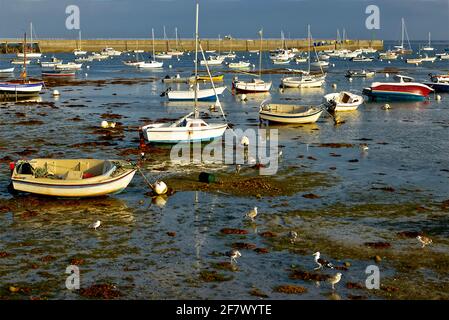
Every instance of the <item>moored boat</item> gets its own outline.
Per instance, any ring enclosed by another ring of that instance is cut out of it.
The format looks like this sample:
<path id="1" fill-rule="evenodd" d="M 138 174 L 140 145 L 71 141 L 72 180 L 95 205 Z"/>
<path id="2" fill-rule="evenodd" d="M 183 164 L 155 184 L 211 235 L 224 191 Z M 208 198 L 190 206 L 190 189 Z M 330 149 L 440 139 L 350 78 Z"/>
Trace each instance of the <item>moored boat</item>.
<path id="1" fill-rule="evenodd" d="M 262 120 L 279 123 L 292 124 L 300 124 L 315 123 L 319 118 L 323 112 L 324 108 L 317 106 L 304 106 L 300 105 L 280 104 L 273 104 L 264 102 L 260 105 L 259 116 Z"/>
<path id="2" fill-rule="evenodd" d="M 21 160 L 15 163 L 11 178 L 12 183 L 14 190 L 19 191 L 48 196 L 63 197 L 92 197 L 118 193 L 124 190 L 131 181 L 137 169 L 127 161 L 119 160 L 74 159 L 34 159 L 32 160 Z"/>
<path id="3" fill-rule="evenodd" d="M 324 100 L 327 107 L 329 111 L 337 112 L 342 111 L 353 111 L 358 109 L 358 108 L 364 101 L 363 97 L 346 91 L 341 92 L 328 94 L 324 96 Z"/>
<path id="4" fill-rule="evenodd" d="M 170 101 L 195 101 L 195 91 L 192 87 L 188 90 L 172 90 L 169 87 L 162 95 L 166 95 Z M 197 92 L 196 97 L 198 101 L 216 101 L 216 95 L 222 95 L 226 88 L 227 87 L 224 86 L 220 87 L 211 88 L 203 89 L 198 89 Z"/>
<path id="5" fill-rule="evenodd" d="M 419 83 L 411 82 L 407 82 L 387 83 L 373 82 L 370 88 L 363 89 L 363 94 L 367 96 L 372 100 L 389 101 L 399 101 L 403 100 L 416 101 L 421 101 L 428 97 L 430 93 L 434 91 L 433 89 L 426 85 Z"/>
<path id="6" fill-rule="evenodd" d="M 363 69 L 364 70 L 348 70 L 345 76 L 345 77 L 349 78 L 358 77 L 364 78 L 368 77 L 372 77 L 375 75 L 375 71 L 371 71 Z"/>

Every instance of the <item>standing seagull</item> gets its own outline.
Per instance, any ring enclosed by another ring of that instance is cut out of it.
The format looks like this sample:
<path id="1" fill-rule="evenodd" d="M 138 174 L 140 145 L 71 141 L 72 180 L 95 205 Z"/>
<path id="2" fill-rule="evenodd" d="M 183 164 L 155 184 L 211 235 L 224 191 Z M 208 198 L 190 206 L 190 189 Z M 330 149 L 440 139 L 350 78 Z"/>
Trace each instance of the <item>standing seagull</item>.
<path id="1" fill-rule="evenodd" d="M 293 231 L 290 231 L 289 234 L 290 242 L 293 243 L 295 242 L 298 236 L 297 232 Z"/>
<path id="2" fill-rule="evenodd" d="M 250 219 L 252 220 L 250 221 L 254 221 L 254 220 L 256 217 L 258 213 L 257 211 L 257 207 L 254 207 L 252 210 L 247 213 L 246 214 L 245 216 Z"/>
<path id="3" fill-rule="evenodd" d="M 332 289 L 335 290 L 335 283 L 336 285 L 339 281 L 340 282 L 342 274 L 341 273 L 337 273 L 336 275 L 330 277 L 327 281 L 332 285 Z"/>
<path id="4" fill-rule="evenodd" d="M 96 231 L 99 226 L 100 228 L 101 222 L 102 221 L 98 220 L 96 221 L 89 226 L 89 227 L 94 229 Z"/>
<path id="5" fill-rule="evenodd" d="M 241 253 L 238 250 L 234 249 L 226 253 L 227 256 L 231 258 L 231 263 L 235 262 L 235 264 L 237 264 L 237 260 L 235 259 L 239 259 L 237 258 L 241 257 Z"/>
<path id="6" fill-rule="evenodd" d="M 432 243 L 432 239 L 429 238 L 424 236 L 418 235 L 416 238 L 422 243 L 422 247 L 423 249 L 426 245 L 430 245 Z"/>
<path id="7" fill-rule="evenodd" d="M 314 260 L 318 267 L 313 270 L 317 270 L 322 268 L 325 267 L 333 269 L 334 267 L 331 263 L 325 260 L 320 258 L 320 252 L 316 252 L 312 255 L 316 258 Z"/>

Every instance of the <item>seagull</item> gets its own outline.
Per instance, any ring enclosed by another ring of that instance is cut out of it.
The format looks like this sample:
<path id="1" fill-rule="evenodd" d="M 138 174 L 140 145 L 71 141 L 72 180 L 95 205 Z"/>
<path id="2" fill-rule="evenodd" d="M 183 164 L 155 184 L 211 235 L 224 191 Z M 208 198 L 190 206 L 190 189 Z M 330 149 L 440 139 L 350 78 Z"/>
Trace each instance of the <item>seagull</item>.
<path id="1" fill-rule="evenodd" d="M 289 234 L 290 239 L 291 243 L 294 243 L 296 240 L 298 236 L 297 232 L 293 231 L 290 231 Z"/>
<path id="2" fill-rule="evenodd" d="M 241 170 L 241 166 L 242 165 L 238 164 L 236 166 L 236 173 L 239 174 Z"/>
<path id="3" fill-rule="evenodd" d="M 315 263 L 319 266 L 313 270 L 317 270 L 322 268 L 325 267 L 333 269 L 334 267 L 331 263 L 325 260 L 320 258 L 320 252 L 316 252 L 312 255 L 315 256 Z"/>
<path id="4" fill-rule="evenodd" d="M 241 258 L 241 254 L 238 250 L 234 249 L 226 253 L 227 256 L 231 258 L 231 263 L 235 262 L 237 265 L 237 260 L 240 256 Z"/>
<path id="5" fill-rule="evenodd" d="M 101 224 L 101 222 L 102 221 L 98 220 L 96 221 L 89 226 L 89 227 L 94 229 L 96 232 L 97 228 L 99 228 Z"/>
<path id="6" fill-rule="evenodd" d="M 426 245 L 430 245 L 432 243 L 432 239 L 429 238 L 424 236 L 419 235 L 415 238 L 418 240 L 422 243 L 422 247 L 423 249 Z"/>
<path id="7" fill-rule="evenodd" d="M 327 281 L 332 285 L 332 289 L 335 290 L 335 283 L 336 285 L 339 281 L 340 282 L 342 275 L 341 273 L 338 273 L 328 279 Z"/>
<path id="8" fill-rule="evenodd" d="M 251 211 L 247 212 L 245 216 L 248 218 L 250 218 L 253 222 L 258 213 L 257 211 L 257 207 L 254 207 Z"/>

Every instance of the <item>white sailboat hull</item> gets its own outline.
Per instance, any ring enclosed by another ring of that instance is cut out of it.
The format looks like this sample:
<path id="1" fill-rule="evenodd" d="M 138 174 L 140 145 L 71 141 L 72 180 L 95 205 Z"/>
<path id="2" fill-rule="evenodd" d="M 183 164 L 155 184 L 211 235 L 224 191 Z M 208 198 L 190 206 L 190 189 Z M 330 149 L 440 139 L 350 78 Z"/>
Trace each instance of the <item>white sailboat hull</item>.
<path id="1" fill-rule="evenodd" d="M 222 136 L 227 128 L 227 124 L 211 124 L 207 127 L 197 127 L 193 128 L 179 127 L 159 127 L 151 125 L 142 128 L 144 134 L 144 138 L 151 143 L 178 143 L 182 142 L 205 141 L 211 140 Z"/>
<path id="2" fill-rule="evenodd" d="M 28 53 L 27 52 L 26 57 L 31 59 L 32 58 L 41 58 L 42 54 L 43 53 Z M 17 56 L 19 58 L 24 58 L 24 53 L 18 53 Z"/>
<path id="3" fill-rule="evenodd" d="M 175 91 L 169 91 L 167 94 L 169 101 L 191 101 L 195 100 L 195 90 L 177 90 Z M 217 95 L 222 95 L 226 87 L 222 87 L 216 87 L 214 92 L 214 88 L 206 89 L 200 89 L 197 93 L 197 97 L 198 101 L 216 101 L 215 90 Z"/>

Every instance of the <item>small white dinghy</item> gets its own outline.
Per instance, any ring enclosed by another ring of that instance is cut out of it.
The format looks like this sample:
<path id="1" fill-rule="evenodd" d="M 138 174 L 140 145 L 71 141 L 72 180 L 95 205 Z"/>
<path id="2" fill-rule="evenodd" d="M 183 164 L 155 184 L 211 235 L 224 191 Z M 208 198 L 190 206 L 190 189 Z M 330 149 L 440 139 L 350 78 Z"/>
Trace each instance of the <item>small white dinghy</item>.
<path id="1" fill-rule="evenodd" d="M 12 174 L 11 179 L 14 190 L 47 196 L 64 197 L 92 197 L 118 193 L 124 190 L 132 180 L 137 168 L 126 161 L 120 160 L 73 159 L 34 159 L 32 160 L 19 160 L 15 165 Z"/>
<path id="2" fill-rule="evenodd" d="M 229 63 L 228 66 L 229 68 L 234 69 L 241 69 L 250 68 L 251 64 L 250 62 L 242 61 L 238 61 L 240 62 Z"/>
<path id="3" fill-rule="evenodd" d="M 259 117 L 263 120 L 280 123 L 291 124 L 300 124 L 315 123 L 320 117 L 324 110 L 321 106 L 305 106 L 301 105 L 279 104 L 275 104 L 267 103 L 263 101 L 260 107 L 259 113 Z"/>
<path id="4" fill-rule="evenodd" d="M 345 91 L 340 92 L 328 94 L 324 96 L 325 103 L 329 110 L 334 112 L 345 111 L 353 111 L 357 109 L 364 101 L 364 97 Z"/>

